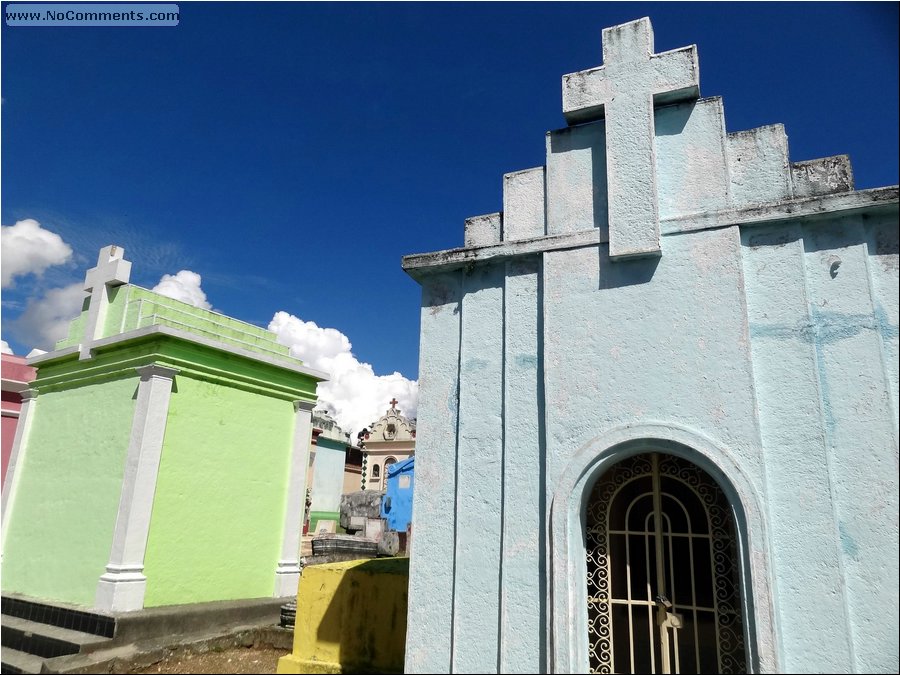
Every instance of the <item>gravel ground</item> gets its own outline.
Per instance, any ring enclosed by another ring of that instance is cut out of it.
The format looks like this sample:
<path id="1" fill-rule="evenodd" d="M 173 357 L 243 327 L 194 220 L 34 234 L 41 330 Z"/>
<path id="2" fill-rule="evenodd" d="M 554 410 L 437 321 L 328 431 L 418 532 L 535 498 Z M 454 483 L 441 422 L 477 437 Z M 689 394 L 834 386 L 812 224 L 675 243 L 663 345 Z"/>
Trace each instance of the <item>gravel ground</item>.
<path id="1" fill-rule="evenodd" d="M 161 673 L 182 673 L 189 674 L 212 673 L 237 674 L 246 673 L 275 673 L 278 659 L 290 652 L 266 647 L 255 648 L 236 647 L 219 650 L 212 650 L 203 652 L 177 651 L 168 655 L 161 661 L 153 665 L 127 671 L 136 674 Z"/>

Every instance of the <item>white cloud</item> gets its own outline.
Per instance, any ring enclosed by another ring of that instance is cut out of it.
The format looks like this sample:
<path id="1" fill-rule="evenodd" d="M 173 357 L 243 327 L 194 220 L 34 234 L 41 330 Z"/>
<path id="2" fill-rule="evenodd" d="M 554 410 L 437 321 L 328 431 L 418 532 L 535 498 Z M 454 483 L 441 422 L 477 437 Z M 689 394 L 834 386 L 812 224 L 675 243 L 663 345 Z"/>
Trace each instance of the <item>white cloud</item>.
<path id="1" fill-rule="evenodd" d="M 7 354 L 14 354 L 8 343 L 4 340 L 0 339 L 0 353 Z"/>
<path id="2" fill-rule="evenodd" d="M 212 305 L 207 300 L 206 294 L 201 287 L 202 276 L 190 270 L 182 270 L 173 275 L 165 274 L 157 285 L 151 290 L 167 297 L 173 298 L 202 309 L 212 309 Z"/>
<path id="3" fill-rule="evenodd" d="M 29 299 L 25 308 L 21 315 L 10 323 L 16 338 L 22 343 L 32 345 L 42 349 L 52 349 L 55 343 L 67 335 L 69 323 L 81 313 L 85 295 L 82 282 L 77 282 L 68 286 L 48 290 L 42 297 Z M 188 270 L 182 270 L 174 275 L 164 275 L 157 286 L 153 290 L 165 296 L 174 298 L 205 309 L 212 308 L 200 286 L 201 280 L 200 275 Z M 6 240 L 4 238 L 4 266 Z"/>
<path id="4" fill-rule="evenodd" d="M 43 228 L 35 219 L 25 219 L 17 222 L 13 225 L 0 227 L 0 238 L 2 242 L 0 249 L 0 269 L 2 269 L 2 287 L 6 288 L 13 284 L 15 277 L 30 274 L 41 275 L 48 267 L 66 262 L 72 256 L 72 249 L 59 235 Z"/>
<path id="5" fill-rule="evenodd" d="M 329 373 L 331 379 L 318 387 L 319 404 L 331 413 L 345 432 L 349 432 L 355 440 L 355 434 L 383 415 L 390 406 L 388 402 L 395 396 L 398 400 L 398 407 L 405 416 L 413 418 L 417 415 L 418 381 L 408 379 L 398 372 L 381 376 L 375 375 L 371 364 L 359 362 L 351 351 L 352 345 L 345 335 L 333 328 L 321 328 L 311 321 L 307 322 L 280 310 L 274 316 L 267 328 L 278 336 L 278 342 L 290 347 L 292 355 L 302 360 L 309 366 Z"/>
<path id="6" fill-rule="evenodd" d="M 80 313 L 85 295 L 82 282 L 77 282 L 68 286 L 48 290 L 41 298 L 30 298 L 22 315 L 13 322 L 13 329 L 19 342 L 35 345 L 41 348 L 52 349 L 55 342 L 66 337 L 69 323 Z"/>

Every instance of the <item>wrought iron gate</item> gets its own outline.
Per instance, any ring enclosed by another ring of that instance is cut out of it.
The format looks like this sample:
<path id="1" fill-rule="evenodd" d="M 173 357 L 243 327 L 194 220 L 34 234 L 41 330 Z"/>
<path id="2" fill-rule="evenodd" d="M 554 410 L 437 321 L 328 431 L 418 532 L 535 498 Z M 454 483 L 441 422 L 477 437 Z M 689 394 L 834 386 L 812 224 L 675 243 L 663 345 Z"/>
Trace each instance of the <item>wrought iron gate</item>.
<path id="1" fill-rule="evenodd" d="M 599 673 L 738 673 L 746 671 L 735 533 L 731 507 L 715 480 L 691 463 L 671 455 L 653 453 L 632 457 L 614 466 L 595 484 L 587 510 L 586 530 L 588 609 L 591 672 Z"/>

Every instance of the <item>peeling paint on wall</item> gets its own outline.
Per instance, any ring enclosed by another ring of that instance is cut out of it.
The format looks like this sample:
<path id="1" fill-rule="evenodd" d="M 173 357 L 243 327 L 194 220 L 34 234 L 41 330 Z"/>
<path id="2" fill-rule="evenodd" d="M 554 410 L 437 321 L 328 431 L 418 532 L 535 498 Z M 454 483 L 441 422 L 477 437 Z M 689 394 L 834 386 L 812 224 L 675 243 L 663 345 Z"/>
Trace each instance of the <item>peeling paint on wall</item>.
<path id="1" fill-rule="evenodd" d="M 583 455 L 611 433 L 654 447 L 661 439 L 627 437 L 634 429 L 679 430 L 711 448 L 705 456 L 726 482 L 748 486 L 736 498 L 745 509 L 746 556 L 735 563 L 750 597 L 751 672 L 896 672 L 900 664 L 897 641 L 898 542 L 898 188 L 854 192 L 850 160 L 841 156 L 791 164 L 785 130 L 780 124 L 728 134 L 721 99 L 702 99 L 688 87 L 657 103 L 652 135 L 617 136 L 607 108 L 613 67 L 606 63 L 563 79 L 568 128 L 547 133 L 546 167 L 504 179 L 504 216 L 500 243 L 406 258 L 403 265 L 423 284 L 421 397 L 441 402 L 419 406 L 420 440 L 432 433 L 430 453 L 420 446 L 417 471 L 445 476 L 438 495 L 417 482 L 407 672 L 582 672 L 588 667 L 587 603 L 574 607 L 584 572 L 583 493 L 570 494 L 569 472 L 605 459 Z M 655 198 L 660 223 L 644 222 L 640 240 L 659 224 L 659 256 L 623 260 L 609 250 L 620 221 L 610 216 L 622 200 Z M 637 40 L 628 77 L 654 53 L 648 19 L 604 32 L 604 40 Z M 438 304 L 457 302 L 458 316 L 441 315 L 430 289 L 439 283 L 453 289 Z M 627 182 L 651 155 L 656 174 Z M 529 242 L 504 240 L 506 232 L 532 233 Z M 682 49 L 687 76 L 697 68 Z M 531 541 L 545 547 L 538 563 Z"/>

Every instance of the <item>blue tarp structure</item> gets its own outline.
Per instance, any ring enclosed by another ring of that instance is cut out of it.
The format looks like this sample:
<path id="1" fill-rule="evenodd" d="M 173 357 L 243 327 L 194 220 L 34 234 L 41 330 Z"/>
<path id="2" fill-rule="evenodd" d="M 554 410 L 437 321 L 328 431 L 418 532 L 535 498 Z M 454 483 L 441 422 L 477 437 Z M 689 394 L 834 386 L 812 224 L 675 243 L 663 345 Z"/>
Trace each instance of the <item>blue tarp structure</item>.
<path id="1" fill-rule="evenodd" d="M 389 466 L 387 473 L 387 482 L 386 493 L 382 503 L 382 517 L 386 519 L 389 530 L 405 532 L 411 521 L 414 478 L 414 464 L 415 456 Z"/>

